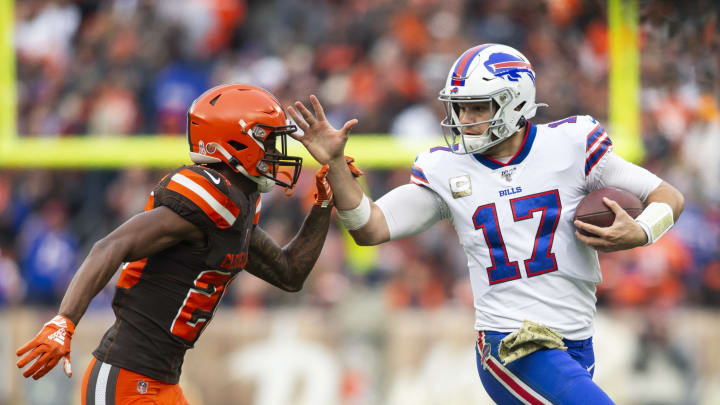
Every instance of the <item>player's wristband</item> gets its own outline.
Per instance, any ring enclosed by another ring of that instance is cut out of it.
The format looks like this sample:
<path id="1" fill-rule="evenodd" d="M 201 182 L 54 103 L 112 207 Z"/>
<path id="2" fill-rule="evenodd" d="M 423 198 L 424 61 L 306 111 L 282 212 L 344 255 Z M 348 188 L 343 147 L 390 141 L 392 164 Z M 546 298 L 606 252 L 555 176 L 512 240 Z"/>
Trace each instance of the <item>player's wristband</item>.
<path id="1" fill-rule="evenodd" d="M 337 210 L 337 214 L 344 227 L 348 230 L 356 230 L 366 225 L 369 221 L 371 213 L 371 209 L 370 202 L 366 195 L 363 192 L 363 197 L 358 207 L 350 210 Z"/>
<path id="2" fill-rule="evenodd" d="M 647 238 L 647 242 L 645 246 L 649 245 L 655 242 L 669 230 L 674 224 L 673 213 L 672 209 L 668 204 L 659 202 L 651 202 L 635 220 L 643 229 L 645 231 Z"/>
<path id="3" fill-rule="evenodd" d="M 45 326 L 52 324 L 60 328 L 65 328 L 68 333 L 73 334 L 75 330 L 75 324 L 69 318 L 64 315 L 59 314 L 55 316 L 55 317 L 45 324 Z"/>

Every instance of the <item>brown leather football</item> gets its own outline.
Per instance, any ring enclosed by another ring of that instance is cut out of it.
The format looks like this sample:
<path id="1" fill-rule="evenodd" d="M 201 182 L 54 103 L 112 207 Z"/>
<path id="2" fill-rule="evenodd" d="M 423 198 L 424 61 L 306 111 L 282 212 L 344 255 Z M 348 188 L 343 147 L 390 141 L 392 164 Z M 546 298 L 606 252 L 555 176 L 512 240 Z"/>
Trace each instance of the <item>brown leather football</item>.
<path id="1" fill-rule="evenodd" d="M 576 208 L 574 219 L 601 227 L 609 227 L 614 221 L 615 215 L 611 209 L 604 204 L 603 197 L 606 197 L 617 202 L 632 218 L 636 218 L 644 209 L 643 205 L 639 198 L 627 191 L 613 187 L 608 187 L 593 191 L 585 196 Z M 591 235 L 582 230 L 578 230 L 585 235 Z"/>

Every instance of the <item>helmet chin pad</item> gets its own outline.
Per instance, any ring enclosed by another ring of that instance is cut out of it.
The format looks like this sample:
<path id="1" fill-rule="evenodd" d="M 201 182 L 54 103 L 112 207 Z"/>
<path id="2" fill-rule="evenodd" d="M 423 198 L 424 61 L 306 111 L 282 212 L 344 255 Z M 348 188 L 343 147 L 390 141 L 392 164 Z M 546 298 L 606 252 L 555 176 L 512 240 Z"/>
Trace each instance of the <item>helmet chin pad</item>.
<path id="1" fill-rule="evenodd" d="M 235 168 L 240 173 L 257 184 L 258 190 L 261 193 L 266 193 L 272 191 L 272 190 L 276 184 L 272 179 L 268 177 L 258 176 L 254 176 L 249 174 L 242 165 L 238 164 Z"/>
<path id="2" fill-rule="evenodd" d="M 269 179 L 265 178 L 261 178 L 256 181 L 258 186 L 258 191 L 261 193 L 266 193 L 272 191 L 275 186 L 275 182 Z M 256 179 L 251 179 L 254 180 Z"/>
<path id="3" fill-rule="evenodd" d="M 493 137 L 487 130 L 484 134 L 480 135 L 474 135 L 462 134 L 462 142 L 466 150 L 472 151 L 476 151 L 483 150 L 487 149 L 487 145 L 491 143 Z"/>
<path id="4" fill-rule="evenodd" d="M 190 155 L 191 161 L 198 164 L 217 163 L 221 163 L 222 161 L 221 159 L 206 155 L 190 151 L 189 153 Z"/>

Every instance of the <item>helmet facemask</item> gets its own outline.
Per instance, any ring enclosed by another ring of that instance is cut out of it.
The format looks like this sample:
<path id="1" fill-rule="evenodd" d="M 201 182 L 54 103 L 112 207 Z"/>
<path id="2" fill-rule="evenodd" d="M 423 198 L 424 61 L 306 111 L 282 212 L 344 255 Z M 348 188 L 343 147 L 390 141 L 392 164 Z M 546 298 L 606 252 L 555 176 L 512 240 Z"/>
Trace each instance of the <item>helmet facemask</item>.
<path id="1" fill-rule="evenodd" d="M 445 141 L 454 153 L 462 154 L 481 153 L 491 148 L 511 136 L 515 132 L 508 129 L 509 125 L 503 119 L 505 110 L 511 107 L 513 99 L 511 90 L 505 88 L 488 95 L 476 96 L 454 96 L 441 92 L 439 98 L 443 105 L 446 116 L 441 122 Z M 463 124 L 460 119 L 460 104 L 473 104 L 482 103 L 487 103 L 490 118 L 486 120 Z M 489 124 L 482 134 L 466 134 L 466 128 L 484 124 Z"/>
<path id="2" fill-rule="evenodd" d="M 225 150 L 222 146 L 216 145 L 217 149 L 226 159 L 229 166 L 258 184 L 258 190 L 263 193 L 271 191 L 277 185 L 286 188 L 289 193 L 293 190 L 299 178 L 302 165 L 302 157 L 287 156 L 287 135 L 293 133 L 298 129 L 295 125 L 275 126 L 257 124 L 251 129 L 246 129 L 244 132 L 251 136 L 253 140 L 263 152 L 262 158 L 258 161 L 253 170 L 245 167 L 237 157 Z M 239 153 L 248 147 L 237 141 L 231 140 L 227 144 Z M 291 170 L 281 170 L 284 168 L 291 168 Z M 279 139 L 280 150 L 277 149 Z M 280 178 L 285 176 L 285 180 Z"/>
<path id="3" fill-rule="evenodd" d="M 294 188 L 299 178 L 302 165 L 302 157 L 292 156 L 288 156 L 287 151 L 287 135 L 296 132 L 297 128 L 295 125 L 289 125 L 278 127 L 274 127 L 260 124 L 255 127 L 254 133 L 254 137 L 259 138 L 263 138 L 263 147 L 265 153 L 262 159 L 257 165 L 257 169 L 261 176 L 271 180 L 276 184 L 290 190 Z M 279 176 L 286 177 L 286 181 L 282 180 Z M 292 170 L 281 170 L 284 168 L 289 168 Z M 280 149 L 276 149 L 279 143 Z"/>

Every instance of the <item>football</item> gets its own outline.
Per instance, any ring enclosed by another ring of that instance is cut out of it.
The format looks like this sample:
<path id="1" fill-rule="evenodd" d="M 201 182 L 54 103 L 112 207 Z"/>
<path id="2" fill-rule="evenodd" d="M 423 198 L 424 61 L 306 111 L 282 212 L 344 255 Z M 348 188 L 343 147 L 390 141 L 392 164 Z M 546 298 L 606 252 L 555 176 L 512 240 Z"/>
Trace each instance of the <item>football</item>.
<path id="1" fill-rule="evenodd" d="M 603 197 L 606 197 L 617 202 L 632 218 L 636 218 L 643 210 L 643 204 L 636 196 L 629 192 L 615 187 L 608 187 L 593 191 L 585 196 L 576 208 L 574 219 L 601 227 L 609 227 L 614 221 L 615 215 L 611 209 L 604 204 Z M 589 233 L 579 229 L 580 233 L 591 236 Z"/>

